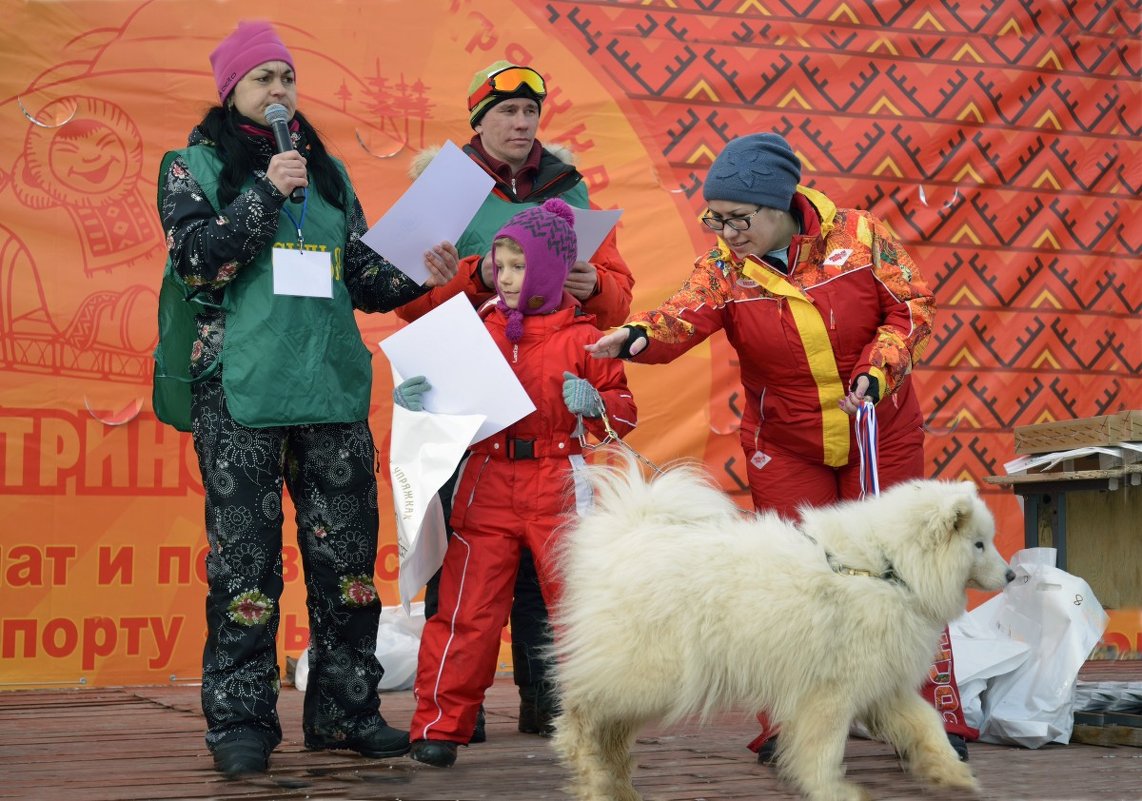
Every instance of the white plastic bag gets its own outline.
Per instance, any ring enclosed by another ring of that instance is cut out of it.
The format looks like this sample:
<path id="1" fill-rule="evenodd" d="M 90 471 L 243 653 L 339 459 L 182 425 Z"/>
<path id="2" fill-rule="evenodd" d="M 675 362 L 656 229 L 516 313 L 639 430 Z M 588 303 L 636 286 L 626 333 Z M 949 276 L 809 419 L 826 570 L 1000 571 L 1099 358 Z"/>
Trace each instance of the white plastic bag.
<path id="1" fill-rule="evenodd" d="M 384 670 L 384 675 L 378 686 L 379 691 L 394 691 L 411 689 L 415 679 L 420 641 L 425 622 L 424 602 L 410 603 L 410 610 L 407 614 L 404 607 L 399 605 L 386 607 L 382 612 L 378 632 L 376 655 Z"/>
<path id="2" fill-rule="evenodd" d="M 1036 748 L 1050 742 L 1068 743 L 1073 727 L 1074 694 L 1078 671 L 1103 634 L 1108 618 L 1086 581 L 1055 567 L 1055 548 L 1033 548 L 1016 553 L 1010 563 L 1017 577 L 1000 594 L 967 615 L 977 631 L 988 630 L 997 647 L 985 658 L 991 660 L 991 670 L 972 665 L 971 648 L 964 648 L 959 639 L 954 642 L 957 681 L 975 671 L 989 674 L 980 697 L 982 704 L 979 722 L 967 721 L 980 729 L 980 740 Z M 999 645 L 1005 641 L 1027 647 L 1027 657 L 1015 666 L 1013 648 Z M 971 635 L 972 629 L 957 625 L 958 633 Z"/>
<path id="3" fill-rule="evenodd" d="M 1013 672 L 1027 661 L 1031 649 L 1027 643 L 1015 641 L 995 631 L 986 610 L 981 615 L 977 609 L 960 617 L 948 625 L 954 657 L 954 671 L 966 724 L 979 730 L 983 722 L 982 698 L 990 681 L 999 676 Z"/>
<path id="4" fill-rule="evenodd" d="M 420 640 L 425 623 L 424 602 L 411 603 L 409 614 L 400 605 L 385 607 L 381 613 L 377 638 L 376 655 L 385 671 L 378 687 L 379 692 L 409 690 L 414 684 Z M 294 686 L 301 691 L 306 690 L 309 666 L 309 649 L 300 655 L 295 670 Z"/>

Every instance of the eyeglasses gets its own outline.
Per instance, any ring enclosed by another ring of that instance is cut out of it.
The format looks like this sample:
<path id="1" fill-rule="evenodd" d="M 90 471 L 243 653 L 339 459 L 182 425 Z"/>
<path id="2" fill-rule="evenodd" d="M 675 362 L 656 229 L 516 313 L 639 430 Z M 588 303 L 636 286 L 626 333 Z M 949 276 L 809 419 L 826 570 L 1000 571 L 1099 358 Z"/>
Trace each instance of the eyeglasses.
<path id="1" fill-rule="evenodd" d="M 709 228 L 716 231 L 722 231 L 727 224 L 731 229 L 739 231 L 746 231 L 750 226 L 753 218 L 763 209 L 760 207 L 752 213 L 743 216 L 723 217 L 715 216 L 711 213 L 702 216 L 701 221 Z"/>
<path id="2" fill-rule="evenodd" d="M 470 112 L 481 102 L 494 93 L 505 94 L 511 94 L 517 92 L 521 87 L 525 87 L 533 93 L 539 101 L 546 97 L 546 88 L 544 80 L 540 74 L 531 68 L 514 66 L 505 68 L 490 75 L 483 85 L 477 88 L 468 98 L 468 108 Z"/>

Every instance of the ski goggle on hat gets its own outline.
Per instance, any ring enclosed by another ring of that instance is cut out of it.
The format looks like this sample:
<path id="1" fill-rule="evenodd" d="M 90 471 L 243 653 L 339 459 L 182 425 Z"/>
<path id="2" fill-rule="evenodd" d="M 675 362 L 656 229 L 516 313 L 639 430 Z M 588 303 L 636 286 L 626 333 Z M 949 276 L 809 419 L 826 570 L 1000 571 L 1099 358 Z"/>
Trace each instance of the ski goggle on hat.
<path id="1" fill-rule="evenodd" d="M 468 110 L 477 115 L 493 98 L 517 95 L 522 96 L 532 96 L 540 103 L 547 95 L 544 78 L 536 71 L 530 68 L 514 65 L 506 65 L 500 69 L 490 72 L 485 78 L 474 85 L 468 93 Z"/>

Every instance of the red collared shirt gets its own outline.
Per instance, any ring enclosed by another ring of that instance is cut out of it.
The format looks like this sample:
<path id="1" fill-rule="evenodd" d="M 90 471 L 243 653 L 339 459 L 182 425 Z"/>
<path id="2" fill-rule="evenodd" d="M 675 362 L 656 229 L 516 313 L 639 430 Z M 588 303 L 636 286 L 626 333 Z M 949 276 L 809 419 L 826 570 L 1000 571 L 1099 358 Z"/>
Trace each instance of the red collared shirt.
<path id="1" fill-rule="evenodd" d="M 476 133 L 470 141 L 471 146 L 478 152 L 488 168 L 495 174 L 504 185 L 510 188 L 516 199 L 523 200 L 531 193 L 535 178 L 538 174 L 543 149 L 541 143 L 537 140 L 533 142 L 533 146 L 524 164 L 519 171 L 513 174 L 512 169 L 510 165 L 491 156 L 483 146 L 480 135 Z"/>

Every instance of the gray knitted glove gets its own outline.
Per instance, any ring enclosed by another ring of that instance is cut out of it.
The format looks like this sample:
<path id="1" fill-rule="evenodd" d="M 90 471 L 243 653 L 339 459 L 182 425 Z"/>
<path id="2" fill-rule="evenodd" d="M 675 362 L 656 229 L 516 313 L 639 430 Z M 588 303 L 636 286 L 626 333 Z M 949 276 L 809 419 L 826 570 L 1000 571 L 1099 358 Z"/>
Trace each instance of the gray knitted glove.
<path id="1" fill-rule="evenodd" d="M 580 378 L 569 372 L 564 372 L 563 397 L 566 406 L 571 413 L 588 417 L 599 417 L 602 410 L 599 395 L 591 383 L 585 379 Z"/>
<path id="2" fill-rule="evenodd" d="M 395 404 L 411 411 L 423 411 L 423 395 L 432 388 L 424 376 L 415 376 L 404 381 L 393 389 L 393 400 Z"/>

